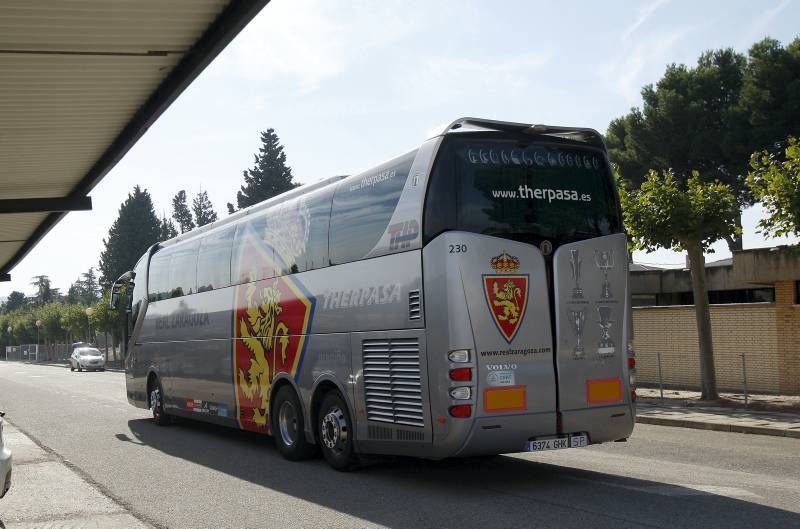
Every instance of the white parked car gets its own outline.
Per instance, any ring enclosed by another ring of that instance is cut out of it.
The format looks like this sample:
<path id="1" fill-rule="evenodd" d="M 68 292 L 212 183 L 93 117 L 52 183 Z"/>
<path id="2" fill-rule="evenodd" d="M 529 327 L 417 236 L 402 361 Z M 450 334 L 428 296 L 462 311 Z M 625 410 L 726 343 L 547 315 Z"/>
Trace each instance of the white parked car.
<path id="1" fill-rule="evenodd" d="M 102 352 L 98 349 L 94 347 L 79 347 L 74 350 L 70 358 L 70 367 L 71 371 L 78 370 L 78 371 L 87 370 L 105 370 L 106 359 Z"/>
<path id="2" fill-rule="evenodd" d="M 4 429 L 4 421 L 3 419 L 4 413 L 0 412 L 0 499 L 4 496 L 9 489 L 11 484 L 12 460 L 12 455 L 10 450 L 5 441 L 3 429 Z"/>

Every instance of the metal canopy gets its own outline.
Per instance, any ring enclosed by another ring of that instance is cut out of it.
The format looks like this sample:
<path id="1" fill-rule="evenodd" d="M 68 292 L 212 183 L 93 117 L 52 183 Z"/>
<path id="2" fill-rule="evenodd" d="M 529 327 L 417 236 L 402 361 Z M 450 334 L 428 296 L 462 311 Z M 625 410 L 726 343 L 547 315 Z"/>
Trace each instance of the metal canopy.
<path id="1" fill-rule="evenodd" d="M 68 211 L 91 209 L 88 194 L 175 99 L 270 0 L 73 0 L 6 0 L 0 4 L 0 281 L 8 281 L 9 273 Z"/>

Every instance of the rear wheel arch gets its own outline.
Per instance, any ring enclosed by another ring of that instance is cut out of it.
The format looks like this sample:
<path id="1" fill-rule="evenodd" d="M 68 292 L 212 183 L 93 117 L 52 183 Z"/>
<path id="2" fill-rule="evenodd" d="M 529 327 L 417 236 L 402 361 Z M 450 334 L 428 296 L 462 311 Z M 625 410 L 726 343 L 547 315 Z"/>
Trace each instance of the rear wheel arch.
<path id="1" fill-rule="evenodd" d="M 269 412 L 271 418 L 273 411 L 273 407 L 277 393 L 283 386 L 290 386 L 295 393 L 301 406 L 304 417 L 308 417 L 310 415 L 307 411 L 305 404 L 301 397 L 301 393 L 295 383 L 287 376 L 278 376 L 280 377 L 274 380 L 270 389 L 270 401 L 269 399 L 270 407 Z"/>
<path id="2" fill-rule="evenodd" d="M 151 408 L 152 404 L 150 401 L 150 396 L 151 392 L 155 385 L 159 383 L 159 377 L 156 371 L 151 369 L 147 375 L 146 392 L 145 394 L 146 398 L 146 404 L 148 409 Z M 164 397 L 162 394 L 162 399 Z M 163 386 L 162 389 L 163 392 Z"/>
<path id="3" fill-rule="evenodd" d="M 317 383 L 313 391 L 309 407 L 310 427 L 311 431 L 309 441 L 318 445 L 316 427 L 319 417 L 319 409 L 325 396 L 332 391 L 336 391 L 341 395 L 344 402 L 347 407 L 352 421 L 355 417 L 354 411 L 350 403 L 346 393 L 335 381 L 329 378 L 324 378 Z"/>

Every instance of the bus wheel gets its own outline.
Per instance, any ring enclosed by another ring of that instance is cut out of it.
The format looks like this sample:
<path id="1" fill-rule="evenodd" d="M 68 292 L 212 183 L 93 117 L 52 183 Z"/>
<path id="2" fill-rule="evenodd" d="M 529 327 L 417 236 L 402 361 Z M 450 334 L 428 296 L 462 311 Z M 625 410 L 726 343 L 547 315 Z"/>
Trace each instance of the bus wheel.
<path id="1" fill-rule="evenodd" d="M 163 402 L 163 393 L 159 379 L 154 379 L 151 384 L 150 393 L 150 408 L 153 416 L 153 420 L 156 425 L 163 426 L 169 425 L 171 421 L 170 417 L 165 412 Z"/>
<path id="2" fill-rule="evenodd" d="M 353 449 L 353 433 L 352 422 L 344 399 L 338 391 L 330 391 L 323 399 L 319 411 L 317 432 L 320 446 L 326 460 L 336 470 L 345 471 L 357 468 L 359 460 Z"/>
<path id="3" fill-rule="evenodd" d="M 308 458 L 313 455 L 315 447 L 306 441 L 302 408 L 295 392 L 290 385 L 285 385 L 278 390 L 274 399 L 270 416 L 271 420 L 270 428 L 280 454 L 287 460 L 295 461 Z"/>

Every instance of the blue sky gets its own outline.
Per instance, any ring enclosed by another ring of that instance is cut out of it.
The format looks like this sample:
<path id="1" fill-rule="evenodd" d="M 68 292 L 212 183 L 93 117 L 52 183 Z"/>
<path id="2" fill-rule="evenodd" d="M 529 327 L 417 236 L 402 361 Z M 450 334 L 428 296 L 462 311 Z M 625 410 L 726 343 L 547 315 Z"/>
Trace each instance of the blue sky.
<path id="1" fill-rule="evenodd" d="M 0 284 L 0 298 L 13 290 L 33 291 L 29 284 L 31 276 L 46 273 L 63 292 L 84 271 L 98 262 L 103 239 L 128 191 L 137 183 L 152 193 L 158 214 L 170 214 L 170 198 L 181 188 L 191 196 L 206 189 L 218 213 L 225 216 L 225 202 L 234 201 L 243 170 L 251 166 L 260 130 L 276 128 L 297 181 L 304 182 L 360 171 L 420 144 L 429 132 L 462 115 L 557 125 L 590 126 L 604 132 L 610 120 L 640 104 L 640 87 L 658 80 L 669 62 L 694 64 L 701 51 L 727 46 L 743 52 L 755 41 L 769 35 L 786 44 L 800 34 L 800 0 L 757 1 L 708 1 L 662 0 L 635 2 L 436 1 L 273 0 L 168 110 L 93 192 L 94 211 L 70 214 L 12 272 L 13 281 Z M 754 231 L 762 210 L 758 206 L 745 212 L 745 248 L 787 243 L 795 239 L 766 240 Z M 651 263 L 681 263 L 685 258 L 674 252 L 660 251 L 650 254 L 636 253 L 636 260 Z M 728 256 L 723 243 L 712 259 Z"/>

